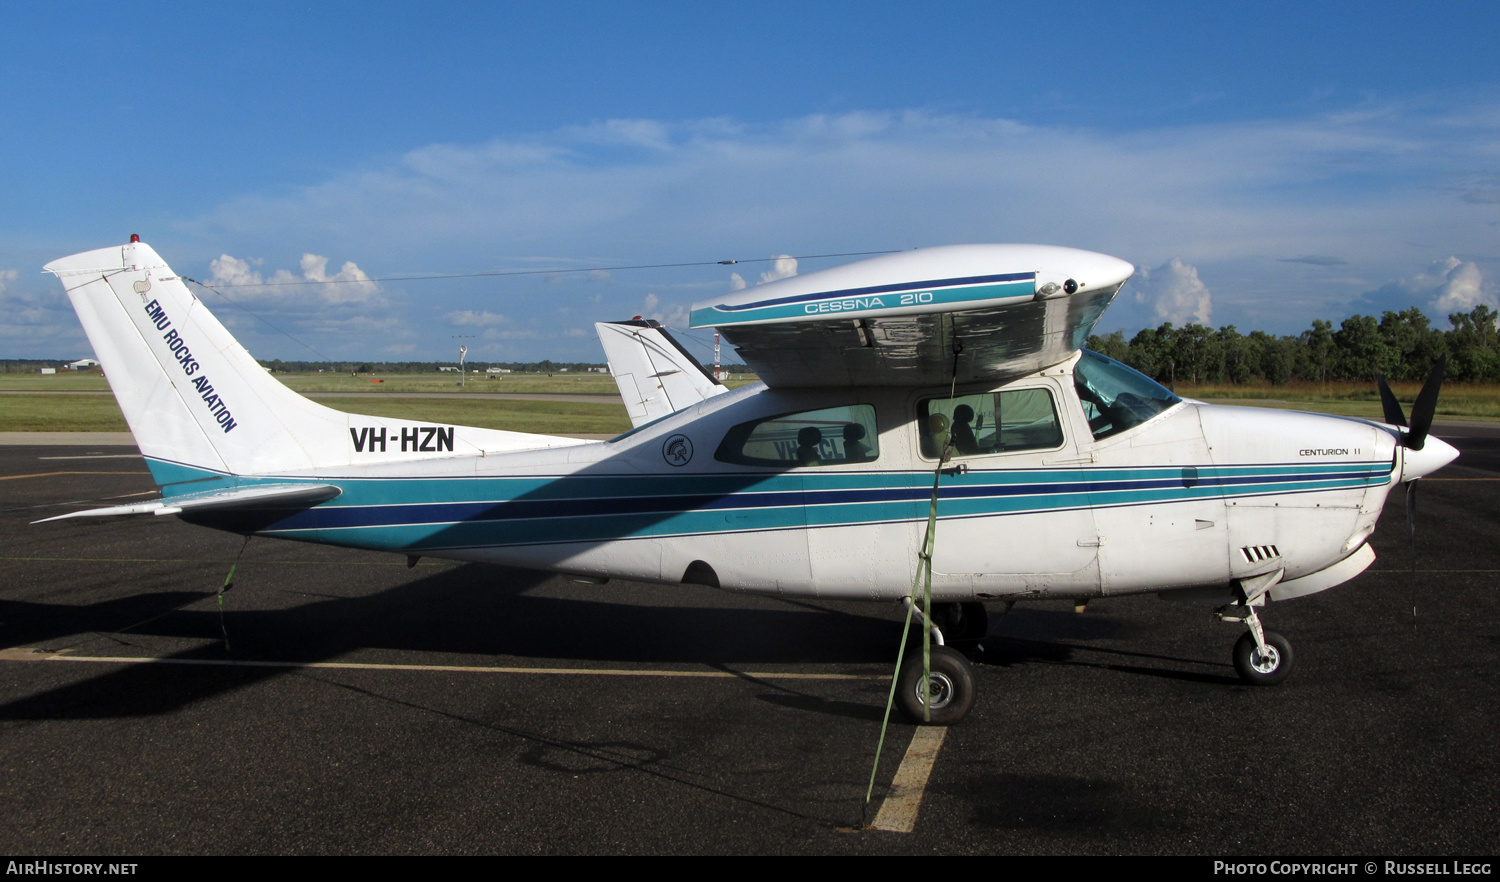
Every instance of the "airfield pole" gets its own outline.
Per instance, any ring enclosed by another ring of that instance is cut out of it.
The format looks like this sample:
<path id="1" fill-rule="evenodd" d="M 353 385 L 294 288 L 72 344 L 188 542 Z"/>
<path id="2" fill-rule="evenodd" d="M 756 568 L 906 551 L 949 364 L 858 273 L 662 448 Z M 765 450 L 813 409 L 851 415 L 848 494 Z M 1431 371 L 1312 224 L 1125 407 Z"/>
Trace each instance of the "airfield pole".
<path id="1" fill-rule="evenodd" d="M 467 351 L 466 345 L 460 344 L 460 362 L 459 367 L 461 388 L 466 388 L 466 380 L 465 359 Z M 455 339 L 471 338 L 474 335 L 454 335 Z"/>

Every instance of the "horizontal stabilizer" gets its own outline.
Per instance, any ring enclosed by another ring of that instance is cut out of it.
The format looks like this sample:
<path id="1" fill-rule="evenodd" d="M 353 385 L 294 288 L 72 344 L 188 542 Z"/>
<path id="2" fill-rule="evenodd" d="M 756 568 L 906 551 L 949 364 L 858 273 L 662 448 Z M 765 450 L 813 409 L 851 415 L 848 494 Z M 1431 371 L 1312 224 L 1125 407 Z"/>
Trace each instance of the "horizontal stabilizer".
<path id="1" fill-rule="evenodd" d="M 290 484 L 268 485 L 262 484 L 205 493 L 181 495 L 159 500 L 75 512 L 33 522 L 38 523 L 81 517 L 103 517 L 140 514 L 166 515 L 171 514 L 276 510 L 285 511 L 307 509 L 341 494 L 340 487 L 321 484 Z"/>

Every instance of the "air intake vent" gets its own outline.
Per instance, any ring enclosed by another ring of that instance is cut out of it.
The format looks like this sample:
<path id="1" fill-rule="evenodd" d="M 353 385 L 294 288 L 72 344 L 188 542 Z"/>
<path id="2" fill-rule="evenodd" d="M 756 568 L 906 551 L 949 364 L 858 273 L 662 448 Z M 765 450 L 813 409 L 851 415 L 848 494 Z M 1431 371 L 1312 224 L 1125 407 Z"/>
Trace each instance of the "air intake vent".
<path id="1" fill-rule="evenodd" d="M 1264 545 L 1260 546 L 1248 546 L 1242 547 L 1241 551 L 1247 562 L 1254 563 L 1273 559 L 1280 556 L 1279 551 L 1275 545 Z"/>

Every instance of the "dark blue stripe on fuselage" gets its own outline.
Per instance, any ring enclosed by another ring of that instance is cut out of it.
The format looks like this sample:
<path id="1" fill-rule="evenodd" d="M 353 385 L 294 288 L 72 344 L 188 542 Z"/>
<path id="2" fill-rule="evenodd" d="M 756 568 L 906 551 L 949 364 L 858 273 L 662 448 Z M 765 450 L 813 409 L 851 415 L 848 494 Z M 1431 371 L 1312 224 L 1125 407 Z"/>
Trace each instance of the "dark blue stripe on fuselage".
<path id="1" fill-rule="evenodd" d="M 631 515 L 668 515 L 679 512 L 854 504 L 924 502 L 930 498 L 931 485 L 925 481 L 902 487 L 847 489 L 798 489 L 674 495 L 624 496 L 385 504 L 362 506 L 322 506 L 292 515 L 274 525 L 275 531 Z M 1189 496 L 1200 497 L 1206 489 L 1236 487 L 1250 490 L 1255 484 L 1286 485 L 1330 481 L 1371 481 L 1387 477 L 1384 468 L 1372 466 L 1368 472 L 1325 472 L 1222 477 L 1202 472 L 1191 485 L 1180 476 L 1149 478 L 1023 483 L 957 483 L 941 486 L 939 500 L 998 498 L 1025 496 L 1049 497 L 1085 493 L 1100 497 L 1124 491 L 1191 490 Z M 913 478 L 927 478 L 919 472 Z"/>

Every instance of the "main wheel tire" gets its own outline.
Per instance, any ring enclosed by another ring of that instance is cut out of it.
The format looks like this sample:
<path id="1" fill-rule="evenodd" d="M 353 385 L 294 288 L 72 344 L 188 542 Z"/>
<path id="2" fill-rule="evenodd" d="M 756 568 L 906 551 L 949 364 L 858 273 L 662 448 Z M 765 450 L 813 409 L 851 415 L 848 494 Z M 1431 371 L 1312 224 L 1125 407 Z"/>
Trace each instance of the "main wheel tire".
<path id="1" fill-rule="evenodd" d="M 1233 661 L 1237 672 L 1243 681 L 1251 685 L 1268 686 L 1280 683 L 1290 674 L 1295 659 L 1289 641 L 1278 633 L 1265 630 L 1264 635 L 1267 648 L 1266 654 L 1262 658 L 1252 634 L 1247 632 L 1240 637 L 1233 650 Z"/>
<path id="2" fill-rule="evenodd" d="M 919 725 L 950 726 L 956 724 L 966 716 L 974 703 L 975 683 L 971 663 L 960 653 L 945 646 L 932 646 L 930 650 L 929 679 L 932 698 L 929 721 L 923 719 L 922 659 L 920 649 L 908 653 L 898 677 L 896 688 L 896 701 L 902 712 L 913 722 Z"/>

